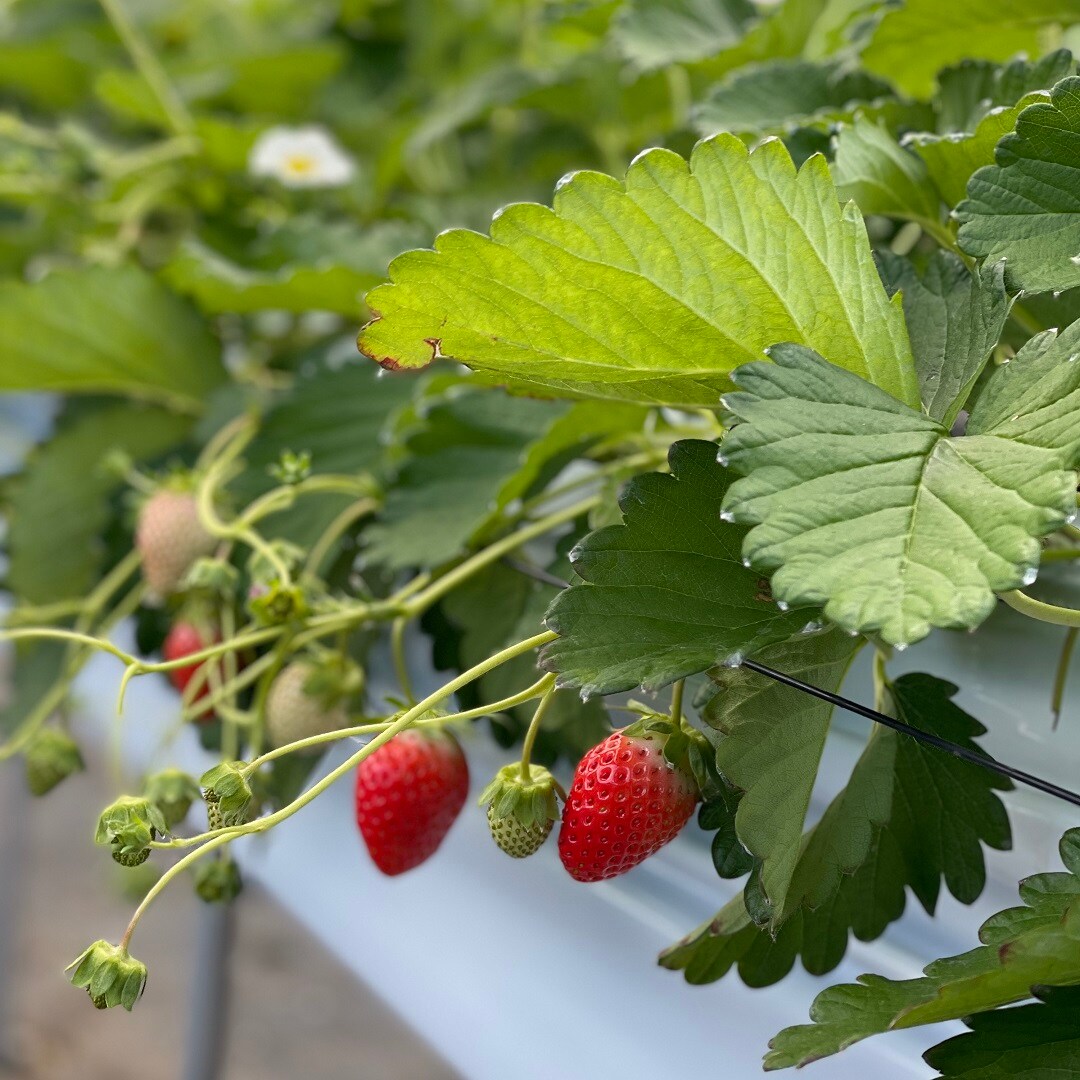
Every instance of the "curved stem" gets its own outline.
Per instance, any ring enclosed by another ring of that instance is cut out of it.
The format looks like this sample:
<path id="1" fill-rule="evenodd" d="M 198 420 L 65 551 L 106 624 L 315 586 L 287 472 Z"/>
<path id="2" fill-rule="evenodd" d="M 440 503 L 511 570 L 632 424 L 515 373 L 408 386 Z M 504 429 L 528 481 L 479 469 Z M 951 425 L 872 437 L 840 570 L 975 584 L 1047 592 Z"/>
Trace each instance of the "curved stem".
<path id="1" fill-rule="evenodd" d="M 1020 590 L 998 593 L 998 598 L 1010 607 L 1024 615 L 1039 621 L 1067 627 L 1080 627 L 1080 609 L 1066 608 L 1042 602 L 1028 596 Z"/>
<path id="2" fill-rule="evenodd" d="M 1051 702 L 1052 722 L 1052 730 L 1056 730 L 1059 723 L 1070 663 L 1076 643 L 1080 628 L 1071 626 L 1066 633 L 1055 675 Z"/>
<path id="3" fill-rule="evenodd" d="M 527 783 L 531 778 L 530 764 L 536 738 L 541 728 L 544 717 L 553 699 L 555 691 L 555 676 L 550 674 L 542 698 L 538 704 L 526 733 L 522 749 L 520 764 L 520 771 L 521 779 Z"/>
<path id="4" fill-rule="evenodd" d="M 173 130 L 180 135 L 192 134 L 195 129 L 194 121 L 185 104 L 170 81 L 158 57 L 128 16 L 120 0 L 99 0 L 103 10 L 159 104 Z"/>
<path id="5" fill-rule="evenodd" d="M 310 549 L 301 574 L 302 578 L 318 577 L 325 561 L 332 547 L 356 521 L 377 509 L 379 504 L 374 498 L 362 498 L 345 507 L 330 524 Z"/>
<path id="6" fill-rule="evenodd" d="M 887 690 L 889 684 L 887 674 L 887 658 L 885 652 L 880 649 L 875 649 L 873 659 L 873 679 L 875 708 L 880 711 L 884 710 Z"/>
<path id="7" fill-rule="evenodd" d="M 409 616 L 414 618 L 481 569 L 531 540 L 543 535 L 559 525 L 573 520 L 600 503 L 601 495 L 593 495 L 536 521 L 504 537 L 478 552 L 441 577 L 407 602 L 406 606 Z"/>
<path id="8" fill-rule="evenodd" d="M 267 831 L 295 814 L 377 750 L 457 691 L 502 664 L 554 640 L 558 636 L 549 630 L 512 645 L 464 672 L 425 698 L 400 716 L 349 758 L 289 804 L 271 815 L 246 824 L 220 830 L 170 868 L 148 893 L 133 916 L 121 944 L 126 949 L 137 924 L 153 900 L 176 874 L 210 851 L 240 836 Z"/>

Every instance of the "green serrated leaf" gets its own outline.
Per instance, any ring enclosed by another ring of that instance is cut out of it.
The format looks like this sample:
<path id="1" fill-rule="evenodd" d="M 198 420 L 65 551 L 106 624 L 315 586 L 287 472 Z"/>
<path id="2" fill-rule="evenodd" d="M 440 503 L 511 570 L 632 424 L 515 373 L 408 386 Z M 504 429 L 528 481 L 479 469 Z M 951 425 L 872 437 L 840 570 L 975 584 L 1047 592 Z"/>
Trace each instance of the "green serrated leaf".
<path id="1" fill-rule="evenodd" d="M 217 344 L 197 312 L 147 272 L 132 265 L 115 268 L 93 267 L 54 273 L 36 283 L 0 282 L 0 391 L 37 390 L 117 393 L 157 401 L 188 412 L 201 411 L 204 397 L 225 378 Z"/>
<path id="2" fill-rule="evenodd" d="M 997 143 L 996 164 L 980 169 L 968 182 L 967 197 L 954 211 L 960 226 L 958 242 L 966 253 L 993 261 L 1007 259 L 1007 278 L 1012 288 L 1032 292 L 1063 290 L 1080 284 L 1080 194 L 1074 181 L 1080 170 L 1080 77 L 1066 78 L 1053 87 L 1049 102 L 1041 101 L 1023 108 L 1016 120 L 1016 130 Z"/>
<path id="3" fill-rule="evenodd" d="M 1012 304 L 1004 285 L 1004 263 L 984 264 L 974 275 L 957 255 L 939 250 L 932 254 L 920 271 L 912 262 L 885 250 L 877 253 L 879 268 L 890 296 L 900 290 L 917 369 L 924 412 L 949 428 L 964 406 L 1004 328 Z"/>
<path id="4" fill-rule="evenodd" d="M 904 5 L 887 10 L 862 57 L 866 68 L 894 81 L 902 90 L 923 99 L 931 95 L 936 72 L 965 58 L 1005 61 L 1019 53 L 1040 55 L 1044 39 L 1056 25 L 1070 25 L 1080 20 L 1080 11 L 1073 0 L 1034 0 L 1021 4 L 1013 0 L 951 0 L 947 5 L 931 0 L 908 0 Z"/>
<path id="5" fill-rule="evenodd" d="M 805 821 L 833 710 L 831 705 L 743 668 L 712 672 L 718 691 L 703 714 L 708 723 L 723 733 L 717 744 L 717 769 L 732 785 L 744 792 L 736 814 L 736 831 L 745 848 L 762 863 L 760 884 L 770 908 L 770 917 L 778 926 L 788 914 L 787 894 L 802 848 Z M 755 660 L 828 690 L 837 691 L 851 662 L 863 642 L 834 629 L 775 644 L 754 653 Z M 858 866 L 866 855 L 866 846 L 847 857 L 848 868 Z M 885 815 L 889 808 L 885 784 Z"/>
<path id="6" fill-rule="evenodd" d="M 827 618 L 852 632 L 878 632 L 889 644 L 904 645 L 923 638 L 932 627 L 974 627 L 995 607 L 995 592 L 1018 588 L 1029 580 L 1040 559 L 1039 538 L 1059 528 L 1075 510 L 1075 475 L 1067 469 L 1075 461 L 1080 433 L 1067 421 L 1080 380 L 1068 358 L 1080 337 L 1080 325 L 1058 337 L 1039 338 L 990 379 L 968 423 L 968 436 L 952 439 L 946 428 L 800 346 L 782 345 L 772 351 L 773 364 L 749 364 L 736 375 L 745 392 L 726 397 L 736 425 L 721 446 L 732 467 L 748 476 L 730 487 L 723 506 L 737 521 L 755 525 L 744 542 L 744 555 L 756 566 L 771 571 L 774 596 L 789 604 L 823 604 Z"/>
<path id="7" fill-rule="evenodd" d="M 511 205 L 492 223 L 492 237 L 456 230 L 440 235 L 433 251 L 408 252 L 392 263 L 392 282 L 369 293 L 369 305 L 382 316 L 361 331 L 360 350 L 389 367 L 423 367 L 439 355 L 499 376 L 526 381 L 559 392 L 662 404 L 714 405 L 733 367 L 780 339 L 814 345 L 905 402 L 917 403 L 917 383 L 899 306 L 890 305 L 872 265 L 863 222 L 837 204 L 824 160 L 812 158 L 797 174 L 782 143 L 769 142 L 750 155 L 734 136 L 720 136 L 698 144 L 689 163 L 667 150 L 648 151 L 633 163 L 623 185 L 599 173 L 577 173 L 557 190 L 554 211 L 532 204 Z"/>
<path id="8" fill-rule="evenodd" d="M 620 53 L 628 60 L 643 69 L 659 68 L 672 64 L 706 59 L 739 40 L 747 24 L 756 14 L 755 6 L 747 0 L 626 0 L 613 21 L 611 36 Z"/>
<path id="9" fill-rule="evenodd" d="M 612 693 L 641 685 L 654 689 L 714 665 L 733 653 L 746 653 L 797 632 L 816 613 L 805 611 L 782 611 L 773 601 L 766 581 L 742 565 L 740 552 L 745 532 L 719 519 L 719 510 L 730 476 L 716 461 L 716 445 L 689 439 L 673 445 L 669 453 L 672 475 L 650 473 L 632 480 L 620 500 L 625 523 L 590 533 L 571 554 L 574 569 L 583 581 L 558 595 L 547 614 L 546 624 L 561 636 L 542 652 L 542 665 L 559 673 L 561 685 L 579 688 L 587 695 Z"/>
<path id="10" fill-rule="evenodd" d="M 898 982 L 873 975 L 860 976 L 859 983 L 833 987 L 820 994 L 811 1008 L 812 1024 L 785 1029 L 772 1042 L 765 1068 L 774 1069 L 799 1065 L 833 1054 L 862 1039 L 885 1031 L 954 1019 L 1029 998 L 1035 985 L 1072 985 L 1080 983 L 1080 880 L 1070 874 L 1068 884 L 1036 911 L 1029 907 L 1011 909 L 995 917 L 994 943 L 929 964 L 922 978 Z"/>
<path id="11" fill-rule="evenodd" d="M 918 222 L 936 230 L 940 222 L 940 197 L 930 178 L 926 165 L 918 156 L 898 144 L 882 125 L 858 116 L 853 124 L 843 126 L 837 139 L 833 174 L 841 200 L 853 199 L 864 214 L 877 214 Z"/>
<path id="12" fill-rule="evenodd" d="M 100 466 L 110 451 L 121 450 L 137 461 L 154 460 L 181 444 L 191 428 L 191 419 L 160 408 L 121 404 L 109 405 L 78 417 L 32 455 L 13 494 L 10 511 L 8 583 L 22 602 L 45 603 L 78 597 L 91 587 L 106 555 L 101 533 L 109 519 L 109 496 L 122 485 L 120 478 Z"/>
<path id="13" fill-rule="evenodd" d="M 927 1064 L 938 1071 L 943 1080 L 1048 1080 L 1052 1077 L 1066 1078 L 1080 1074 L 1080 988 L 1035 987 L 1032 992 L 1039 1002 L 1019 1007 L 981 1013 L 964 1019 L 971 1031 L 952 1038 L 928 1050 L 923 1056 Z"/>
<path id="14" fill-rule="evenodd" d="M 939 73 L 935 103 L 938 115 L 935 131 L 953 135 L 974 132 L 983 119 L 990 114 L 1015 105 L 1027 96 L 1037 91 L 1049 91 L 1054 84 L 1075 72 L 1075 62 L 1069 49 L 1059 49 L 1035 61 L 1019 57 L 1003 65 L 977 60 L 966 60 Z"/>
<path id="15" fill-rule="evenodd" d="M 971 60 L 941 73 L 939 77 L 937 133 L 915 132 L 906 137 L 905 144 L 915 151 L 926 164 L 931 178 L 946 203 L 954 207 L 965 198 L 969 179 L 975 171 L 994 162 L 994 151 L 999 140 L 1014 129 L 1020 112 L 1029 105 L 1049 99 L 1050 87 L 1075 71 L 1075 63 L 1069 50 L 1061 49 L 1033 63 L 1018 59 L 1004 66 Z"/>
<path id="16" fill-rule="evenodd" d="M 851 934 L 864 941 L 874 939 L 905 912 L 905 887 L 909 886 L 929 913 L 935 909 L 942 879 L 955 897 L 969 903 L 982 887 L 985 875 L 982 845 L 1007 849 L 1011 831 L 997 792 L 1008 787 L 995 773 L 975 767 L 891 730 L 876 727 L 845 788 L 806 835 L 785 902 L 788 915 L 782 925 L 758 930 L 752 923 L 743 897 L 735 897 L 717 916 L 661 955 L 664 966 L 683 970 L 689 982 L 718 980 L 735 964 L 747 985 L 765 986 L 784 978 L 798 956 L 811 974 L 824 974 L 841 963 Z M 893 687 L 899 715 L 908 723 L 976 750 L 974 739 L 984 728 L 950 701 L 956 687 L 930 676 L 917 674 L 902 677 Z M 783 751 L 785 713 L 776 714 L 771 732 L 758 728 L 764 747 Z M 724 685 L 710 710 L 724 706 Z M 750 789 L 761 800 L 762 790 Z M 765 918 L 777 913 L 767 908 Z"/>
<path id="17" fill-rule="evenodd" d="M 367 560 L 391 567 L 435 566 L 456 555 L 492 516 L 535 483 L 547 464 L 572 448 L 583 447 L 606 434 L 639 426 L 644 415 L 635 408 L 603 409 L 588 402 L 574 405 L 508 397 L 491 391 L 466 393 L 432 407 L 406 442 L 408 454 L 375 525 L 368 532 Z"/>
<path id="18" fill-rule="evenodd" d="M 354 317 L 362 310 L 362 294 L 384 278 L 390 259 L 417 242 L 416 228 L 384 223 L 362 230 L 345 222 L 331 226 L 316 219 L 304 219 L 304 236 L 290 235 L 276 245 L 277 249 L 261 260 L 274 265 L 244 265 L 192 238 L 184 243 L 163 270 L 163 277 L 179 292 L 192 296 L 204 312 L 215 314 L 226 312 L 244 313 L 267 309 L 303 312 L 322 309 Z"/>
<path id="19" fill-rule="evenodd" d="M 890 84 L 838 61 L 820 62 L 798 59 L 780 59 L 740 67 L 718 85 L 692 110 L 691 121 L 702 136 L 724 131 L 757 136 L 788 129 L 795 125 L 823 125 L 850 118 L 856 107 L 895 97 Z"/>

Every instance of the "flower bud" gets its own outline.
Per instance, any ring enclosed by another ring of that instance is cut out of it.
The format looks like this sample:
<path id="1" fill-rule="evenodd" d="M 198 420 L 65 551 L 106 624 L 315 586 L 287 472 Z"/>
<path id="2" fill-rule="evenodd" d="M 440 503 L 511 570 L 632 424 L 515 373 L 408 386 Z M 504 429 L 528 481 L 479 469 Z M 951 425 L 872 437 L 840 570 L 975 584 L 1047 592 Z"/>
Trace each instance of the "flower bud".
<path id="1" fill-rule="evenodd" d="M 120 1006 L 130 1012 L 144 991 L 147 979 L 147 968 L 143 963 L 130 956 L 125 949 L 99 939 L 65 969 L 71 973 L 70 980 L 75 987 L 85 988 L 96 1009 L 103 1009 Z"/>
<path id="2" fill-rule="evenodd" d="M 34 796 L 45 795 L 70 775 L 83 770 L 85 766 L 77 744 L 66 733 L 50 728 L 38 730 L 24 750 L 25 767 L 28 786 Z"/>
<path id="3" fill-rule="evenodd" d="M 192 777 L 178 769 L 170 768 L 152 775 L 145 782 L 144 793 L 147 799 L 159 809 L 165 822 L 167 830 L 171 831 L 184 820 L 194 802 L 201 798 L 201 790 Z"/>

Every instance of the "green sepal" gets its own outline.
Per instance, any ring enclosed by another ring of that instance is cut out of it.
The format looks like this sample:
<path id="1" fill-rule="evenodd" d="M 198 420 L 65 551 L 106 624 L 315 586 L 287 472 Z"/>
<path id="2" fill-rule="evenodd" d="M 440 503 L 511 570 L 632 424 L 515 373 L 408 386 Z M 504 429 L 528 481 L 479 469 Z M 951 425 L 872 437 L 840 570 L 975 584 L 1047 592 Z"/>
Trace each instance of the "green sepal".
<path id="1" fill-rule="evenodd" d="M 267 626 L 279 625 L 305 617 L 310 611 L 310 605 L 303 589 L 297 585 L 284 586 L 276 578 L 267 583 L 254 585 L 250 590 L 247 606 L 250 614 L 260 625 Z"/>
<path id="2" fill-rule="evenodd" d="M 195 801 L 201 798 L 201 790 L 193 778 L 179 769 L 170 768 L 151 775 L 144 784 L 144 795 L 160 810 L 169 831 L 183 821 Z"/>
<path id="3" fill-rule="evenodd" d="M 46 728 L 38 731 L 28 744 L 24 752 L 26 778 L 31 793 L 36 796 L 43 796 L 72 774 L 84 770 L 85 765 L 77 744 L 64 732 L 51 728 Z"/>
<path id="4" fill-rule="evenodd" d="M 490 817 L 499 820 L 512 817 L 525 827 L 543 826 L 559 818 L 559 812 L 556 794 L 557 784 L 550 772 L 541 766 L 531 765 L 529 779 L 525 780 L 522 776 L 520 763 L 516 762 L 501 768 L 489 785 L 483 790 L 477 804 L 490 806 Z"/>
<path id="5" fill-rule="evenodd" d="M 130 956 L 124 948 L 99 940 L 92 945 L 67 967 L 72 985 L 86 989 L 96 1008 L 109 1008 L 119 1006 L 130 1012 L 144 991 L 147 979 L 146 965 Z"/>
<path id="6" fill-rule="evenodd" d="M 229 903 L 239 895 L 243 888 L 243 880 L 235 861 L 230 858 L 225 858 L 203 863 L 194 872 L 196 894 L 206 903 Z"/>
<path id="7" fill-rule="evenodd" d="M 221 763 L 204 774 L 199 782 L 203 790 L 203 796 L 207 803 L 215 806 L 220 815 L 222 825 L 227 827 L 242 824 L 245 820 L 245 814 L 253 797 L 252 790 L 241 770 L 245 763 L 238 761 Z"/>
<path id="8" fill-rule="evenodd" d="M 168 831 L 164 816 L 159 808 L 145 797 L 122 796 L 103 811 L 99 818 L 94 837 L 95 844 L 112 846 L 114 858 L 120 856 L 129 861 L 130 866 L 144 861 L 152 840 Z"/>

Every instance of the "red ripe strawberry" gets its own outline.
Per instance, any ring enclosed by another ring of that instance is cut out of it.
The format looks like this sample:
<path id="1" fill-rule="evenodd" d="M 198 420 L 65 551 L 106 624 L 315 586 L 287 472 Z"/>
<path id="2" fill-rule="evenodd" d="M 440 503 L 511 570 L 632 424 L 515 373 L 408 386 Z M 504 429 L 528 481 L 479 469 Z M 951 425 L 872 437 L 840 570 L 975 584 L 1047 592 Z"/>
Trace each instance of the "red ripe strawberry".
<path id="1" fill-rule="evenodd" d="M 469 776 L 466 759 L 455 737 L 446 731 L 407 730 L 377 750 L 358 766 L 355 791 L 357 823 L 373 861 L 384 874 L 395 876 L 420 865 L 437 850 L 468 798 Z"/>
<path id="2" fill-rule="evenodd" d="M 210 554 L 216 541 L 199 522 L 195 499 L 191 493 L 162 488 L 153 494 L 142 507 L 136 530 L 136 546 L 142 558 L 143 575 L 149 589 L 157 598 L 164 598 L 176 591 L 190 566 L 196 559 Z"/>
<path id="3" fill-rule="evenodd" d="M 216 633 L 205 637 L 193 623 L 182 620 L 173 624 L 162 646 L 163 657 L 168 661 L 178 660 L 197 652 L 221 640 Z M 206 661 L 167 670 L 167 675 L 174 686 L 182 695 L 188 685 Z M 207 671 L 193 698 L 193 704 L 209 695 L 213 687 Z M 201 722 L 211 719 L 214 713 L 208 709 L 197 718 Z M 225 675 L 219 660 L 216 678 L 224 681 Z"/>
<path id="4" fill-rule="evenodd" d="M 579 762 L 565 805 L 558 841 L 560 859 L 571 876 L 582 883 L 602 880 L 627 872 L 673 839 L 679 833 L 693 813 L 698 797 L 694 781 L 685 770 L 672 766 L 664 757 L 665 736 L 654 732 L 630 735 L 617 731 L 587 753 Z"/>

